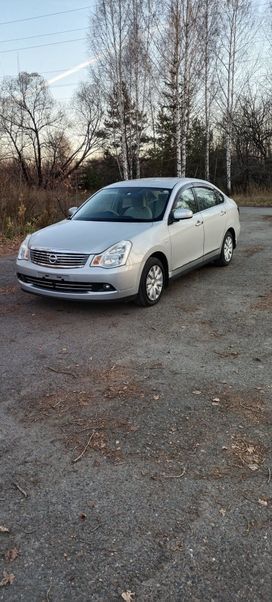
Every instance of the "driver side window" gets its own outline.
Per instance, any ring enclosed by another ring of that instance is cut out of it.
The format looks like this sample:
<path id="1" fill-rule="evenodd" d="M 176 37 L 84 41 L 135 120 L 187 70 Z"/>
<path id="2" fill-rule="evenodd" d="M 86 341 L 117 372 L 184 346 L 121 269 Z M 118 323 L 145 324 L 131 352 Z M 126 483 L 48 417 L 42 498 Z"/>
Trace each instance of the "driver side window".
<path id="1" fill-rule="evenodd" d="M 188 188 L 184 190 L 182 190 L 178 193 L 173 206 L 173 211 L 180 208 L 189 209 L 194 213 L 195 213 L 199 210 L 198 209 L 192 189 Z"/>

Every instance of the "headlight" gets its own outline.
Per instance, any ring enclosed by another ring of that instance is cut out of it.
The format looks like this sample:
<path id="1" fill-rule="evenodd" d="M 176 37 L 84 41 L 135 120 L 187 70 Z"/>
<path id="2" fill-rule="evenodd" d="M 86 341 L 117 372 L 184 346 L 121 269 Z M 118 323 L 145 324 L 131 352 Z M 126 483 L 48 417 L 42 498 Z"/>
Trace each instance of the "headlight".
<path id="1" fill-rule="evenodd" d="M 92 260 L 90 266 L 94 267 L 113 268 L 121 266 L 126 264 L 132 245 L 131 241 L 121 241 L 108 249 L 99 255 L 95 255 Z"/>
<path id="2" fill-rule="evenodd" d="M 29 260 L 30 258 L 30 251 L 28 245 L 31 235 L 28 235 L 25 239 L 21 245 L 19 250 L 17 259 L 20 260 Z"/>

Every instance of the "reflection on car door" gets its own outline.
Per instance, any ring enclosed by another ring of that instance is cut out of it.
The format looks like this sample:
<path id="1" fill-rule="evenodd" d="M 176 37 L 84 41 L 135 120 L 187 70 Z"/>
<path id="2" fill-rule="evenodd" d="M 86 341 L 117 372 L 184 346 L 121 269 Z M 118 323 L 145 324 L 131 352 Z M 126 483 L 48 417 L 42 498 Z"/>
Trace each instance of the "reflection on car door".
<path id="1" fill-rule="evenodd" d="M 194 188 L 198 203 L 204 223 L 204 255 L 220 249 L 222 244 L 223 238 L 225 233 L 226 221 L 226 204 L 223 195 L 214 189 L 202 186 L 195 186 Z"/>
<path id="2" fill-rule="evenodd" d="M 174 223 L 169 224 L 169 235 L 171 243 L 172 253 L 172 271 L 176 270 L 197 259 L 202 257 L 203 253 L 204 238 L 203 219 L 201 213 L 198 212 L 198 207 L 191 187 L 186 189 L 179 191 L 173 205 L 171 215 L 175 209 L 182 208 L 187 208 L 192 210 L 194 214 L 192 218 L 173 222 Z"/>

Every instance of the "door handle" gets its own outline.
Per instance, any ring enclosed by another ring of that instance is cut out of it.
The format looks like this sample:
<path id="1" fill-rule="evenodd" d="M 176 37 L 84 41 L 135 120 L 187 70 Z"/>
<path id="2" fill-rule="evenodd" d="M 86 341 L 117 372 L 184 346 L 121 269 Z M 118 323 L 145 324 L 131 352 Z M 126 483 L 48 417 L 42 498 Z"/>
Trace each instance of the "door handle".
<path id="1" fill-rule="evenodd" d="M 203 221 L 199 220 L 197 220 L 197 223 L 196 221 L 195 226 L 199 226 L 203 224 Z"/>
<path id="2" fill-rule="evenodd" d="M 220 213 L 221 217 L 222 216 L 226 214 L 226 210 L 222 210 Z"/>

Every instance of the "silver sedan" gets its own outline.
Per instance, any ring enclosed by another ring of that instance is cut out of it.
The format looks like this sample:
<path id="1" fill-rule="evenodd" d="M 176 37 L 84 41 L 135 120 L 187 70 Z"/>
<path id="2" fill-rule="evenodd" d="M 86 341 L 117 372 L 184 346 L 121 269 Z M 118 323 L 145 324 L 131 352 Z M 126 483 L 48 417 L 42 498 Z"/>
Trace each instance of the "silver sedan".
<path id="1" fill-rule="evenodd" d="M 20 248 L 17 260 L 17 277 L 23 290 L 35 294 L 65 299 L 102 301 L 133 297 L 140 305 L 149 306 L 156 304 L 171 279 L 205 263 L 213 261 L 222 266 L 230 265 L 240 232 L 239 212 L 236 203 L 213 185 L 203 180 L 184 178 L 151 178 L 118 182 L 104 188 L 97 192 L 80 207 L 70 209 L 68 218 L 26 237 Z"/>

